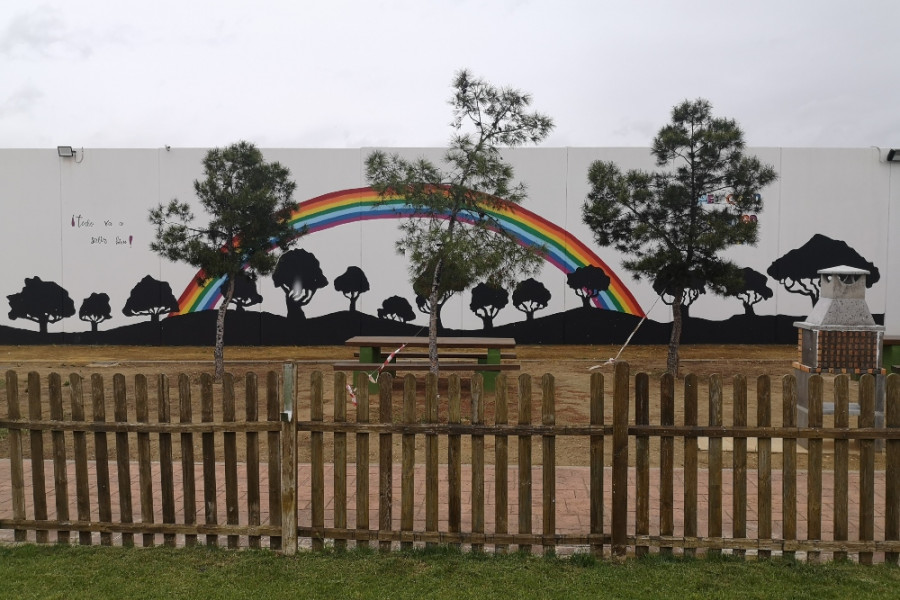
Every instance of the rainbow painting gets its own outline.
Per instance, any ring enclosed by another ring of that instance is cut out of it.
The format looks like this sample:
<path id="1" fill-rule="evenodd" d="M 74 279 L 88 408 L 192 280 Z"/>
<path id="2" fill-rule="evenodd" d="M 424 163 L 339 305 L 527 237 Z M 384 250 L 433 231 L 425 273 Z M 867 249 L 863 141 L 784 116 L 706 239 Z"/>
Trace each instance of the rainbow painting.
<path id="1" fill-rule="evenodd" d="M 521 245 L 543 247 L 544 259 L 567 275 L 580 267 L 591 265 L 601 267 L 611 279 L 609 287 L 593 300 L 597 307 L 642 317 L 646 315 L 631 292 L 608 266 L 583 243 L 564 229 L 520 206 L 502 202 L 495 206 L 483 206 L 483 213 L 491 215 L 499 224 L 502 229 L 514 237 Z M 347 224 L 376 219 L 404 219 L 416 216 L 412 208 L 400 198 L 384 198 L 371 188 L 366 187 L 333 192 L 299 203 L 291 215 L 290 222 L 299 233 L 305 226 L 307 235 Z M 222 296 L 221 289 L 224 278 L 206 280 L 202 285 L 202 273 L 198 273 L 186 287 L 179 298 L 179 311 L 170 314 L 175 315 L 215 308 Z"/>

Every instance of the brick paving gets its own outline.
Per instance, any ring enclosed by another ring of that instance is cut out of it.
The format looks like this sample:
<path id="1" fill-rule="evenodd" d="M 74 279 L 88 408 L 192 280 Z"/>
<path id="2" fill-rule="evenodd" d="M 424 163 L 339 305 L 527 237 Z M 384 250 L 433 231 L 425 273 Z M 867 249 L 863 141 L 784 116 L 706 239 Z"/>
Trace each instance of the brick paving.
<path id="1" fill-rule="evenodd" d="M 558 534 L 585 534 L 589 532 L 590 516 L 589 507 L 590 487 L 588 467 L 556 467 L 556 528 Z M 298 475 L 298 524 L 303 527 L 311 525 L 310 464 L 300 464 Z M 832 471 L 823 472 L 822 510 L 822 539 L 833 539 L 834 480 Z M 754 538 L 758 532 L 757 472 L 747 469 L 747 537 Z M 782 538 L 782 472 L 772 471 L 772 537 Z M 9 459 L 0 461 L 0 519 L 13 518 Z M 849 476 L 849 540 L 858 539 L 859 495 L 859 474 L 851 472 Z M 422 531 L 425 526 L 425 466 L 417 465 L 415 473 L 415 530 Z M 875 539 L 884 539 L 885 473 L 879 470 L 875 478 Z M 732 471 L 723 470 L 723 538 L 732 535 L 733 510 Z M 540 467 L 534 467 L 532 475 L 532 531 L 542 532 L 542 479 Z M 698 535 L 707 535 L 708 499 L 707 471 L 698 471 Z M 485 531 L 494 531 L 494 466 L 485 465 Z M 650 469 L 650 535 L 659 534 L 659 469 Z M 462 465 L 462 531 L 471 531 L 471 467 Z M 798 476 L 797 518 L 798 538 L 805 539 L 807 530 L 806 509 L 807 475 L 802 471 Z M 518 528 L 518 473 L 516 467 L 509 467 L 509 523 L 511 532 Z M 683 535 L 683 470 L 675 470 L 674 488 L 675 535 Z M 442 464 L 439 469 L 439 529 L 446 531 L 448 517 L 447 468 Z M 57 518 L 53 465 L 49 459 L 44 466 L 49 519 Z M 378 471 L 374 466 L 369 472 L 370 522 L 374 528 L 378 522 Z M 225 480 L 224 464 L 217 464 L 217 511 L 219 523 L 226 523 Z M 130 481 L 134 520 L 141 521 L 140 486 L 137 462 L 132 462 Z M 356 521 L 355 488 L 355 470 L 352 464 L 348 467 L 348 525 L 354 528 Z M 240 464 L 238 469 L 240 522 L 247 523 L 246 464 Z M 393 466 L 393 523 L 398 530 L 400 519 L 400 464 Z M 326 526 L 333 526 L 333 467 L 326 464 Z M 115 464 L 110 462 L 110 472 L 113 521 L 119 518 L 119 482 Z M 262 524 L 268 524 L 268 488 L 267 465 L 260 467 Z M 611 511 L 611 468 L 605 468 L 604 531 L 609 532 Z M 69 516 L 76 519 L 74 461 L 67 464 Z M 202 464 L 194 465 L 197 484 L 197 522 L 204 522 Z M 629 470 L 629 532 L 634 533 L 635 513 L 635 471 Z M 154 522 L 162 522 L 159 494 L 159 463 L 153 463 L 152 476 L 155 495 Z M 99 521 L 94 463 L 89 463 L 92 519 Z M 31 465 L 26 460 L 26 515 L 33 519 L 34 491 L 30 483 Z M 180 486 L 176 485 L 176 522 L 184 523 L 183 503 Z M 13 542 L 12 530 L 0 530 L 0 542 Z M 181 465 L 176 462 L 173 466 L 176 482 L 181 482 Z M 56 541 L 56 533 L 51 531 L 50 540 Z M 34 541 L 34 532 L 29 532 L 29 540 Z"/>

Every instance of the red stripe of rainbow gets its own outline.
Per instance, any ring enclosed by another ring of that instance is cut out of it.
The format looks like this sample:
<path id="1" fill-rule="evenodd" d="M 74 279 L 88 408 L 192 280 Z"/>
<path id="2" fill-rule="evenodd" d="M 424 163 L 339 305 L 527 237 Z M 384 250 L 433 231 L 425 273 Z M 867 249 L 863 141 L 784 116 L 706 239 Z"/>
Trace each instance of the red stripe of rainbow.
<path id="1" fill-rule="evenodd" d="M 593 300 L 598 307 L 644 317 L 644 312 L 630 291 L 610 268 L 582 242 L 560 227 L 524 208 L 510 203 L 501 203 L 496 207 L 483 206 L 483 212 L 495 218 L 503 229 L 509 233 L 523 246 L 543 246 L 545 260 L 567 274 L 579 267 L 591 265 L 601 267 L 611 279 L 609 287 Z M 372 188 L 357 188 L 333 192 L 299 203 L 289 219 L 293 227 L 299 230 L 305 226 L 309 234 L 346 224 L 375 219 L 401 219 L 414 216 L 410 207 L 399 198 L 381 198 Z M 202 273 L 198 273 L 185 288 L 179 299 L 179 311 L 173 315 L 214 308 L 221 298 L 222 279 L 209 280 L 203 285 L 198 283 Z"/>

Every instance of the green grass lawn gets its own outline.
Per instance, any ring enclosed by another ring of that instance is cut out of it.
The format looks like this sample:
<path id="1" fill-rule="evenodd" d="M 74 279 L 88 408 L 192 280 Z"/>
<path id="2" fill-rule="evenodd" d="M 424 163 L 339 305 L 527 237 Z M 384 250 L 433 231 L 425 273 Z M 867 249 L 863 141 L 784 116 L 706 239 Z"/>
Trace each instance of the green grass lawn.
<path id="1" fill-rule="evenodd" d="M 392 599 L 459 598 L 712 598 L 897 598 L 900 593 L 900 569 L 889 566 L 866 567 L 848 563 L 813 565 L 781 560 L 693 559 L 630 559 L 622 563 L 598 561 L 581 554 L 573 559 L 465 554 L 447 550 L 381 554 L 371 552 L 325 553 L 303 552 L 291 558 L 267 551 L 233 551 L 209 549 L 137 549 L 25 545 L 0 548 L 0 598 L 78 599 L 125 598 L 388 598 Z"/>

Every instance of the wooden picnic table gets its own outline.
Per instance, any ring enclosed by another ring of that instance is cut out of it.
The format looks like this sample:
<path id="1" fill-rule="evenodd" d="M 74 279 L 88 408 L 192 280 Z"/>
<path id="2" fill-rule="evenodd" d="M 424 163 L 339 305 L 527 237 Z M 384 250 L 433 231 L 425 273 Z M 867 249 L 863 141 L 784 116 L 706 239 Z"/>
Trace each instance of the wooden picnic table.
<path id="1" fill-rule="evenodd" d="M 482 373 L 485 391 L 494 391 L 497 372 L 501 370 L 518 370 L 518 363 L 502 363 L 503 359 L 515 358 L 515 338 L 448 336 L 438 336 L 437 341 L 440 370 L 473 371 Z M 381 367 L 389 355 L 398 349 L 403 348 L 392 360 L 391 364 L 405 370 L 427 370 L 430 366 L 428 362 L 412 362 L 408 359 L 420 359 L 427 358 L 427 353 L 408 349 L 427 349 L 429 345 L 428 337 L 417 336 L 356 336 L 347 340 L 344 344 L 358 348 L 358 361 L 341 361 L 334 364 L 335 369 L 358 371 L 374 371 Z M 469 362 L 459 362 L 463 359 L 469 359 Z"/>

